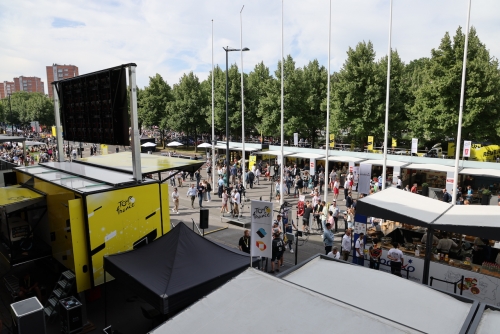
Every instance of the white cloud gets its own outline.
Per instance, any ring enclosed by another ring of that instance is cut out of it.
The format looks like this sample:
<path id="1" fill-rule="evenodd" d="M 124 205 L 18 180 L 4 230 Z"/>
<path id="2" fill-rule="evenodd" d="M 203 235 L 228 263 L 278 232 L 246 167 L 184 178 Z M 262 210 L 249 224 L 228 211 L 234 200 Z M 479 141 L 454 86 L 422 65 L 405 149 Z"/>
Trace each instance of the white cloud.
<path id="1" fill-rule="evenodd" d="M 281 53 L 281 0 L 188 0 L 180 1 L 143 0 L 90 1 L 78 0 L 67 1 L 41 0 L 33 1 L 19 0 L 0 3 L 0 61 L 0 81 L 9 80 L 20 75 L 35 75 L 46 81 L 45 66 L 55 63 L 78 65 L 81 74 L 130 62 L 138 63 L 138 84 L 142 87 L 148 83 L 148 77 L 159 73 L 171 84 L 176 83 L 182 74 L 192 70 L 202 79 L 206 78 L 211 66 L 211 20 L 214 19 L 214 59 L 221 67 L 225 67 L 225 55 L 222 46 L 240 47 L 240 28 L 239 13 L 243 3 L 243 44 L 252 50 L 244 54 L 244 69 L 248 72 L 261 60 L 274 70 Z M 405 62 L 429 55 L 431 48 L 437 47 L 445 31 L 453 34 L 459 25 L 466 26 L 467 0 L 431 0 L 411 1 L 395 0 L 393 15 L 393 44 Z M 332 0 L 332 71 L 338 70 L 345 60 L 347 48 L 363 40 L 372 40 L 379 58 L 387 53 L 388 37 L 389 0 L 356 0 L 344 1 Z M 286 0 L 284 26 L 285 54 L 292 54 L 298 66 L 302 66 L 316 57 L 326 67 L 328 35 L 328 0 L 310 1 Z M 472 5 L 471 24 L 476 27 L 480 38 L 495 56 L 500 56 L 500 46 L 497 42 L 500 29 L 500 3 L 496 0 L 475 0 Z M 62 27 L 53 27 L 55 18 L 80 23 Z M 240 62 L 239 53 L 230 53 L 230 62 Z"/>

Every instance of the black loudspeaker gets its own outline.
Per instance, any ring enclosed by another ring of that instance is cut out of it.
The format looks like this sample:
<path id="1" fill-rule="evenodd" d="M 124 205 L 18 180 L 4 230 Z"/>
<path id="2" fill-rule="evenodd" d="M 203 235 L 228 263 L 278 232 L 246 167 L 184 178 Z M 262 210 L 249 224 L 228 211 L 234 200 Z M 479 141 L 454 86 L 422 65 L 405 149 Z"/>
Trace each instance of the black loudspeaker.
<path id="1" fill-rule="evenodd" d="M 200 217 L 199 224 L 200 229 L 208 229 L 209 225 L 209 210 L 207 209 L 201 209 L 200 212 Z"/>
<path id="2" fill-rule="evenodd" d="M 5 186 L 10 186 L 19 184 L 17 182 L 16 172 L 5 172 L 7 173 L 3 173 L 4 181 Z"/>
<path id="3" fill-rule="evenodd" d="M 11 304 L 11 312 L 13 323 L 14 333 L 23 334 L 27 334 L 38 333 L 42 334 L 46 333 L 44 312 L 43 311 L 43 307 L 35 296 L 31 298 L 27 299 Z"/>

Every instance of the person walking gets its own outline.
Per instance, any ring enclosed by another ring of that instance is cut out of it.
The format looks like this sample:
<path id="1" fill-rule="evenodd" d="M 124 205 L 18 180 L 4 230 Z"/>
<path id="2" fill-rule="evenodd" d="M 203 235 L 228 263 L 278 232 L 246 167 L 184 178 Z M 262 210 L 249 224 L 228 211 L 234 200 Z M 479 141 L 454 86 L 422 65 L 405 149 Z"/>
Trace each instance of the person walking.
<path id="1" fill-rule="evenodd" d="M 199 201 L 199 207 L 202 208 L 203 208 L 202 203 L 204 194 L 206 190 L 202 182 L 199 182 L 198 185 L 197 190 L 196 188 Z"/>
<path id="2" fill-rule="evenodd" d="M 350 181 L 346 176 L 344 184 L 344 202 L 347 199 L 349 191 L 350 185 Z"/>
<path id="3" fill-rule="evenodd" d="M 218 185 L 218 194 L 219 198 L 222 198 L 224 189 L 224 183 L 223 176 L 221 175 L 219 176 Z"/>
<path id="4" fill-rule="evenodd" d="M 297 229 L 297 228 L 293 222 L 293 220 L 288 220 L 288 218 L 284 218 L 283 220 L 285 231 L 286 234 L 293 235 L 293 229 Z M 287 236 L 287 245 L 288 243 L 290 253 L 294 253 L 294 251 L 292 245 L 293 243 L 292 238 L 288 238 Z"/>
<path id="5" fill-rule="evenodd" d="M 351 231 L 352 230 L 348 229 L 342 239 L 342 258 L 344 261 L 348 261 L 349 260 L 349 256 L 352 248 L 351 237 Z"/>
<path id="6" fill-rule="evenodd" d="M 333 245 L 334 239 L 334 235 L 332 231 L 331 230 L 332 225 L 329 222 L 328 224 L 327 222 L 326 227 L 323 233 L 323 241 L 325 248 L 325 255 L 328 255 L 329 252 L 331 252 Z"/>
<path id="7" fill-rule="evenodd" d="M 178 189 L 176 188 L 174 188 L 174 190 L 172 194 L 172 198 L 174 203 L 174 208 L 172 209 L 176 214 L 180 213 L 178 212 L 179 202 L 179 196 Z"/>
<path id="8" fill-rule="evenodd" d="M 254 173 L 255 177 L 255 183 L 258 185 L 260 185 L 260 180 L 261 172 L 260 168 L 256 168 Z"/>
<path id="9" fill-rule="evenodd" d="M 197 193 L 197 189 L 194 186 L 194 184 L 191 184 L 190 187 L 187 192 L 187 197 L 190 197 L 191 201 L 191 205 L 194 210 L 194 201 L 196 197 Z"/>
<path id="10" fill-rule="evenodd" d="M 228 194 L 227 189 L 224 189 L 222 192 L 222 197 L 221 195 L 222 200 L 222 204 L 220 212 L 222 213 L 222 217 L 224 217 L 224 213 L 229 213 L 228 205 L 228 201 L 229 197 Z"/>
<path id="11" fill-rule="evenodd" d="M 340 183 L 339 183 L 338 179 L 335 179 L 333 186 L 334 199 L 336 200 L 338 199 Z"/>
<path id="12" fill-rule="evenodd" d="M 271 268 L 271 269 L 270 273 L 279 272 L 279 268 L 283 257 L 284 248 L 284 244 L 282 238 L 281 240 L 280 235 L 279 233 L 275 233 L 273 234 L 272 247 Z M 275 261 L 277 265 L 277 266 L 276 270 L 275 268 Z"/>
<path id="13" fill-rule="evenodd" d="M 334 232 L 337 233 L 338 231 L 338 219 L 340 212 L 339 206 L 338 208 L 335 198 L 331 203 L 329 210 L 330 212 L 331 210 L 334 221 L 334 228 L 335 226 Z"/>
<path id="14" fill-rule="evenodd" d="M 356 263 L 361 266 L 364 266 L 364 233 L 360 233 L 355 243 L 355 247 Z"/>
<path id="15" fill-rule="evenodd" d="M 207 198 L 207 202 L 210 202 L 211 201 L 211 197 L 212 187 L 209 181 L 205 181 L 205 184 L 204 185 L 206 189 Z"/>
<path id="16" fill-rule="evenodd" d="M 240 193 L 235 189 L 233 189 L 233 193 L 232 197 L 233 203 L 233 219 L 235 216 L 239 218 L 240 216 L 239 212 L 240 198 Z"/>

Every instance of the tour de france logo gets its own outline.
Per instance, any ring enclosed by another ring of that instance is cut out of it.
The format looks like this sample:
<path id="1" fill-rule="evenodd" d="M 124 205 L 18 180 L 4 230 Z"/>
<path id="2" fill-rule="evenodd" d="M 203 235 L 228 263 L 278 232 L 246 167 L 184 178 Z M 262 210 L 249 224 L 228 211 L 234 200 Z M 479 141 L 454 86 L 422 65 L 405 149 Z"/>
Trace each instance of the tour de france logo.
<path id="1" fill-rule="evenodd" d="M 270 217 L 271 213 L 271 209 L 267 206 L 263 207 L 265 208 L 258 208 L 260 207 L 255 208 L 253 214 L 252 214 L 255 219 L 259 219 L 263 218 Z"/>
<path id="2" fill-rule="evenodd" d="M 135 203 L 135 199 L 133 196 L 129 196 L 126 200 L 122 200 L 118 202 L 118 205 L 116 210 L 118 214 L 124 213 L 126 211 L 134 207 Z"/>

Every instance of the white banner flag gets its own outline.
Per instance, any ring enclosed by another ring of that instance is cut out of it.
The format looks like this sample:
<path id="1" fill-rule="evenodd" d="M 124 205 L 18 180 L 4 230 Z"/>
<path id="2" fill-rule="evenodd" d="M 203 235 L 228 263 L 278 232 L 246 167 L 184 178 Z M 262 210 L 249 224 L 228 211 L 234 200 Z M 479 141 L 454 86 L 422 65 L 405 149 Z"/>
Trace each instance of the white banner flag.
<path id="1" fill-rule="evenodd" d="M 251 256 L 272 257 L 272 234 L 273 204 L 272 202 L 258 201 L 251 201 L 251 243 L 250 252 Z"/>
<path id="2" fill-rule="evenodd" d="M 463 153 L 463 157 L 470 157 L 471 145 L 471 141 L 464 141 Z"/>
<path id="3" fill-rule="evenodd" d="M 370 192 L 370 185 L 371 175 L 372 165 L 370 164 L 360 164 L 359 174 L 358 193 L 369 194 Z"/>
<path id="4" fill-rule="evenodd" d="M 294 146 L 298 146 L 299 139 L 298 137 L 298 133 L 294 133 Z"/>
<path id="5" fill-rule="evenodd" d="M 414 153 L 416 154 L 418 150 L 418 138 L 412 138 L 411 151 L 412 155 Z"/>

